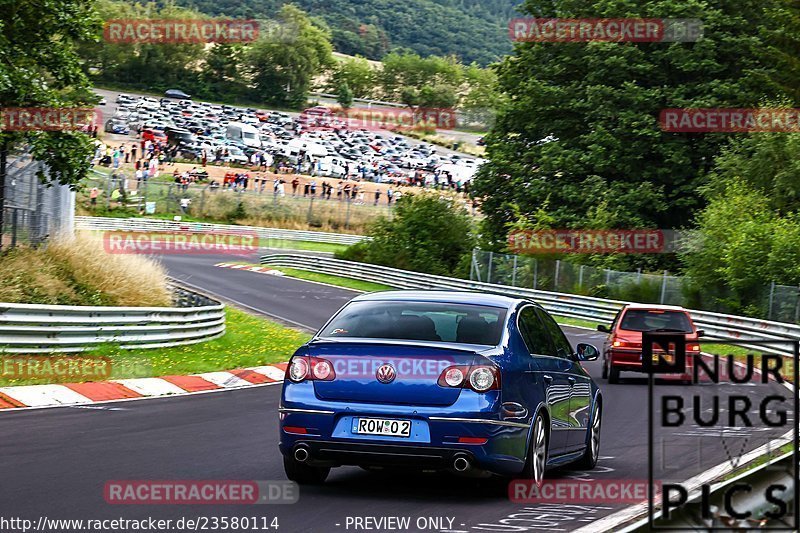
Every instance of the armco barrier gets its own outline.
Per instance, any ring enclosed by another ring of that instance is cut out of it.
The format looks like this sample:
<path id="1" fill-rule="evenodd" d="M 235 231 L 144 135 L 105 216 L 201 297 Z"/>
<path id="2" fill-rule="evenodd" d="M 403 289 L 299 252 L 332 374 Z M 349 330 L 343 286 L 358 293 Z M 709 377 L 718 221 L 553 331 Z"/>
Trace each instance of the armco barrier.
<path id="1" fill-rule="evenodd" d="M 112 231 L 148 232 L 193 232 L 197 233 L 218 232 L 232 233 L 241 232 L 254 233 L 263 239 L 274 239 L 331 243 L 350 245 L 363 240 L 364 236 L 356 235 L 294 230 L 238 225 L 232 225 L 192 222 L 179 222 L 167 220 L 142 218 L 118 218 L 75 216 L 75 230 Z"/>
<path id="2" fill-rule="evenodd" d="M 338 260 L 326 257 L 313 257 L 305 255 L 276 253 L 263 256 L 260 263 L 272 266 L 302 269 L 379 283 L 398 288 L 418 289 L 471 290 L 496 293 L 533 299 L 554 315 L 596 321 L 600 323 L 610 323 L 618 311 L 628 302 L 485 283 L 408 271 L 377 265 Z M 795 340 L 800 338 L 800 325 L 767 321 L 750 318 L 693 310 L 689 311 L 698 328 L 705 331 L 706 337 L 733 340 L 743 347 L 784 355 L 794 354 L 788 345 L 777 344 L 767 348 L 747 345 L 747 339 Z"/>
<path id="3" fill-rule="evenodd" d="M 0 352 L 15 353 L 79 352 L 107 343 L 119 344 L 123 349 L 165 347 L 197 343 L 218 337 L 225 332 L 224 304 L 205 295 L 176 286 L 172 286 L 177 307 L 102 307 L 0 303 Z"/>

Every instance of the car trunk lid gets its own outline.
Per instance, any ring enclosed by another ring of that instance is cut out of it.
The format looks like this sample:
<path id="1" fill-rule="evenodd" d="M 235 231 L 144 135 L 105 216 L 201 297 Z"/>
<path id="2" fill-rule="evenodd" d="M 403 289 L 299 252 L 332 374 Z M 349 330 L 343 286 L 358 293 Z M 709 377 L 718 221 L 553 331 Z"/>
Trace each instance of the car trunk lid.
<path id="1" fill-rule="evenodd" d="M 478 356 L 475 351 L 468 348 L 445 347 L 419 343 L 396 343 L 375 341 L 365 342 L 316 342 L 309 345 L 309 356 L 330 360 L 335 372 L 335 379 L 328 381 L 314 381 L 315 394 L 321 399 L 327 400 L 372 403 L 407 404 L 425 406 L 451 406 L 458 398 L 462 389 L 438 386 L 438 379 L 444 369 L 454 365 L 470 366 Z"/>

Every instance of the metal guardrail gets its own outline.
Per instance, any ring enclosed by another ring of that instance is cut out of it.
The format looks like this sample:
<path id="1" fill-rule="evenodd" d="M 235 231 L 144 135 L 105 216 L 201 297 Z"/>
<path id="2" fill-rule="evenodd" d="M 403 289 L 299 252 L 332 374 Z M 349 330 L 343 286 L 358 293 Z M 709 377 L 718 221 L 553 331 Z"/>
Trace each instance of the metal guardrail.
<path id="1" fill-rule="evenodd" d="M 224 304 L 203 294 L 171 284 L 176 307 L 107 307 L 48 305 L 0 303 L 0 352 L 19 353 L 79 352 L 109 343 L 119 344 L 123 349 L 168 347 L 202 342 L 221 336 L 225 331 Z"/>
<path id="2" fill-rule="evenodd" d="M 108 231 L 157 232 L 184 232 L 207 233 L 213 232 L 226 233 L 253 233 L 264 239 L 274 239 L 330 243 L 350 245 L 365 240 L 365 236 L 357 235 L 295 230 L 250 226 L 176 221 L 142 218 L 118 218 L 75 216 L 75 229 L 80 230 Z"/>
<path id="3" fill-rule="evenodd" d="M 493 284 L 408 271 L 377 265 L 338 260 L 326 257 L 312 257 L 304 255 L 276 253 L 263 256 L 260 263 L 273 266 L 302 269 L 379 283 L 398 288 L 415 289 L 473 290 L 534 299 L 554 315 L 606 323 L 610 323 L 621 308 L 629 302 Z M 731 340 L 746 348 L 788 356 L 794 354 L 789 346 L 775 345 L 771 347 L 748 345 L 746 340 L 800 340 L 800 326 L 790 324 L 696 310 L 689 311 L 698 328 L 703 329 L 709 342 L 714 338 Z"/>

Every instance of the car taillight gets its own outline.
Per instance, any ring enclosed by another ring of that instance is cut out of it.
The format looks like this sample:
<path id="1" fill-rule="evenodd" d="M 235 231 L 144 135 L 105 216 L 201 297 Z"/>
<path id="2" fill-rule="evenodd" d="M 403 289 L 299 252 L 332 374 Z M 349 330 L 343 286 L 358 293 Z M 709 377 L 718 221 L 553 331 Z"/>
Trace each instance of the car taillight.
<path id="1" fill-rule="evenodd" d="M 291 362 L 287 370 L 287 375 L 290 380 L 294 382 L 301 382 L 307 377 L 309 368 L 308 362 L 305 357 L 294 357 Z"/>
<path id="2" fill-rule="evenodd" d="M 439 386 L 454 388 L 460 388 L 467 387 L 477 392 L 485 392 L 489 390 L 495 390 L 500 388 L 500 376 L 496 367 L 487 365 L 481 365 L 467 366 L 462 365 L 458 366 L 452 366 L 444 369 L 438 380 Z"/>
<path id="3" fill-rule="evenodd" d="M 690 344 L 687 346 L 687 350 L 693 352 L 700 352 L 700 348 L 701 349 L 699 344 Z"/>
<path id="4" fill-rule="evenodd" d="M 335 379 L 335 372 L 333 366 L 330 361 L 321 358 L 302 356 L 293 357 L 287 369 L 287 376 L 290 381 L 297 383 L 301 382 L 306 379 L 311 380 L 330 381 Z"/>
<path id="5" fill-rule="evenodd" d="M 330 380 L 334 378 L 335 374 L 332 365 L 328 360 L 312 358 L 312 366 L 311 364 L 313 378 L 319 380 Z"/>
<path id="6" fill-rule="evenodd" d="M 622 339 L 615 339 L 611 342 L 613 347 L 626 348 L 641 348 L 641 342 L 635 342 L 629 341 Z"/>

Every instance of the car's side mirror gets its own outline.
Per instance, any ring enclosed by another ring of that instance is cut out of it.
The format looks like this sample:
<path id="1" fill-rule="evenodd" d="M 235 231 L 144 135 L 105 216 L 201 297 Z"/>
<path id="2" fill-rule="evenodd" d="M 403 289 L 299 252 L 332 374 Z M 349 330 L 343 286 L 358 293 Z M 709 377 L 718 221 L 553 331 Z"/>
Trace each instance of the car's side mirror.
<path id="1" fill-rule="evenodd" d="M 575 360 L 580 361 L 592 361 L 597 359 L 599 355 L 599 350 L 594 346 L 590 344 L 584 343 L 579 343 L 576 348 Z"/>
<path id="2" fill-rule="evenodd" d="M 599 326 L 598 324 L 596 330 L 602 332 L 606 333 L 610 333 L 610 330 L 608 326 L 601 324 Z"/>
<path id="3" fill-rule="evenodd" d="M 705 331 L 703 330 L 697 330 L 697 336 L 700 337 L 704 336 L 705 335 Z"/>

